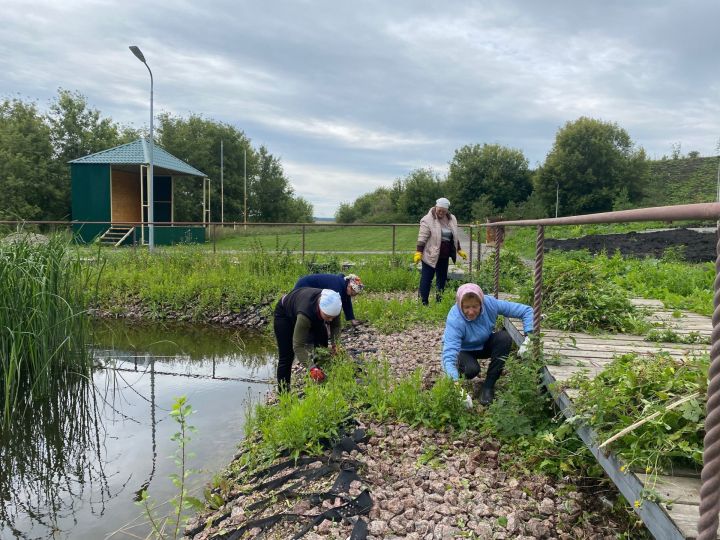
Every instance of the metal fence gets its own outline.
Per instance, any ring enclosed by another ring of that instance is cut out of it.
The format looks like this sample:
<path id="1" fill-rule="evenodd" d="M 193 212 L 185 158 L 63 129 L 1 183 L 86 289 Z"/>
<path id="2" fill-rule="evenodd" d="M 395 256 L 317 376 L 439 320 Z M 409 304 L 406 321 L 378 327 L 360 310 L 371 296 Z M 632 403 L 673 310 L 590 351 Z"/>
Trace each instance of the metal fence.
<path id="1" fill-rule="evenodd" d="M 142 247 L 148 234 L 140 234 L 142 229 L 152 224 L 156 231 L 165 229 L 202 228 L 205 232 L 205 241 L 200 244 L 209 248 L 214 253 L 220 250 L 244 251 L 250 247 L 233 248 L 222 245 L 231 237 L 248 240 L 271 236 L 295 239 L 296 241 L 283 243 L 279 241 L 270 249 L 299 253 L 303 262 L 308 254 L 319 253 L 342 254 L 389 254 L 393 256 L 415 252 L 416 236 L 419 225 L 415 223 L 369 224 L 349 224 L 316 222 L 308 223 L 178 222 L 153 222 L 59 221 L 0 221 L 0 227 L 11 229 L 45 233 L 64 231 L 75 235 L 79 227 L 109 228 L 111 226 L 123 226 L 132 227 L 134 231 L 126 238 L 126 244 L 135 248 Z M 353 249 L 353 239 L 350 233 L 345 247 L 339 249 L 320 245 L 322 241 L 312 234 L 321 231 L 330 231 L 334 229 L 344 229 L 349 231 L 363 229 L 378 229 L 386 233 L 383 241 L 387 242 L 385 249 Z M 475 256 L 479 262 L 481 253 L 475 246 L 480 244 L 480 238 L 474 238 L 482 232 L 476 224 L 463 224 L 458 226 L 467 236 L 469 245 L 465 248 L 468 253 L 468 272 L 472 275 Z M 405 243 L 400 243 L 398 238 L 400 231 L 409 230 L 415 231 L 410 242 L 405 234 Z"/>

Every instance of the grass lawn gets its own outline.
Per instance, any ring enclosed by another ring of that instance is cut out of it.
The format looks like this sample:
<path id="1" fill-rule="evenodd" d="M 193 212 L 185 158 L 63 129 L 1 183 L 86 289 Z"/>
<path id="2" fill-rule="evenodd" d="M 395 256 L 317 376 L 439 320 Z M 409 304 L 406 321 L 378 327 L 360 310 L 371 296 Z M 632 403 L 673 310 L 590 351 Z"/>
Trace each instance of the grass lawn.
<path id="1" fill-rule="evenodd" d="M 324 226 L 310 223 L 305 229 L 305 251 L 393 251 L 393 229 L 392 225 L 362 226 Z M 302 250 L 302 225 L 295 226 L 257 227 L 250 227 L 244 231 L 240 226 L 235 230 L 227 228 L 218 234 L 217 249 L 236 249 L 243 250 L 260 247 L 266 250 L 285 250 L 298 251 Z M 402 252 L 410 252 L 415 250 L 418 231 L 418 225 L 395 226 L 395 250 Z"/>

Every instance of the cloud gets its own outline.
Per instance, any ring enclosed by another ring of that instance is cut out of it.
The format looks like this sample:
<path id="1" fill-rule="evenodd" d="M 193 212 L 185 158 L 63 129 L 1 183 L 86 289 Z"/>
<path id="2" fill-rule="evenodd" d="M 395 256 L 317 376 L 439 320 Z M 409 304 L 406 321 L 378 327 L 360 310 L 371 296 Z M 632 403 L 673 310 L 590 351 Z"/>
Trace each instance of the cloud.
<path id="1" fill-rule="evenodd" d="M 329 216 L 339 204 L 430 164 L 443 173 L 457 148 L 467 144 L 498 143 L 523 151 L 533 168 L 544 161 L 559 128 L 583 115 L 617 123 L 653 157 L 669 153 L 673 143 L 711 156 L 720 137 L 719 73 L 713 68 L 720 40 L 714 27 L 720 15 L 720 4 L 714 0 L 652 2 L 533 2 L 489 0 L 481 5 L 453 0 L 438 4 L 402 0 L 357 4 L 325 1 L 247 3 L 213 0 L 203 4 L 185 0 L 168 5 L 143 2 L 6 0 L 0 13 L 0 94 L 27 96 L 47 103 L 59 87 L 81 91 L 91 104 L 120 123 L 144 126 L 148 117 L 148 73 L 127 49 L 133 43 L 144 51 L 155 78 L 155 110 L 186 116 L 189 112 L 232 124 L 281 159 L 301 194 Z"/>
<path id="2" fill-rule="evenodd" d="M 392 179 L 382 175 L 375 175 L 359 173 L 355 171 L 336 167 L 318 166 L 313 163 L 306 163 L 283 160 L 283 168 L 286 174 L 290 179 L 296 194 L 312 202 L 314 206 L 314 215 L 320 217 L 331 217 L 341 202 L 351 202 L 356 198 L 379 187 L 386 186 L 392 183 Z"/>

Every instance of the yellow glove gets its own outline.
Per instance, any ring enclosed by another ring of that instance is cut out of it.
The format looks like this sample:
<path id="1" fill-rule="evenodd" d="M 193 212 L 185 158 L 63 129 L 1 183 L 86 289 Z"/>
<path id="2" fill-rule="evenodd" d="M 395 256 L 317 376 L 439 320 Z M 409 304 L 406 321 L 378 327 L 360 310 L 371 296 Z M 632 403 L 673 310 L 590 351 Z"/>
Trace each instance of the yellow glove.
<path id="1" fill-rule="evenodd" d="M 418 251 L 416 251 L 413 257 L 413 262 L 416 264 L 420 261 L 422 257 L 422 253 Z"/>
<path id="2" fill-rule="evenodd" d="M 464 259 L 467 259 L 467 254 L 466 252 L 462 250 L 458 250 L 457 253 L 458 255 Z"/>

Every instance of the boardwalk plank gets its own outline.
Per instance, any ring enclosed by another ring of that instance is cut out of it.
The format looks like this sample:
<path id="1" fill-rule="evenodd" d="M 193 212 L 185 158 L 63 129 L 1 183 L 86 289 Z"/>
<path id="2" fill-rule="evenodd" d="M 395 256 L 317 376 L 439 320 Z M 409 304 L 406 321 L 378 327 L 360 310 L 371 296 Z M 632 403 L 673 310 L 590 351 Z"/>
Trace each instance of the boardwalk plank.
<path id="1" fill-rule="evenodd" d="M 593 379 L 618 355 L 632 352 L 646 356 L 663 350 L 679 362 L 692 355 L 709 354 L 709 344 L 656 343 L 647 341 L 641 336 L 600 334 L 590 334 L 543 329 L 543 348 L 546 358 L 551 358 L 554 362 L 548 362 L 545 368 L 547 375 L 545 380 L 559 405 L 566 415 L 572 415 L 572 401 L 578 397 L 578 391 L 574 389 L 563 389 L 565 381 L 579 373 Z M 628 473 L 627 478 L 633 477 L 633 481 L 626 482 L 619 470 L 619 460 L 612 458 L 610 462 L 617 462 L 617 470 L 605 460 L 601 464 L 626 496 L 633 491 L 640 498 L 639 486 L 656 492 L 666 501 L 658 504 L 646 500 L 637 511 L 657 537 L 674 538 L 679 534 L 688 539 L 696 539 L 699 514 L 700 479 L 681 476 L 656 476 Z M 712 331 L 712 320 L 708 317 L 683 311 L 677 318 L 678 311 L 667 310 L 660 301 L 644 299 L 632 299 L 633 304 L 648 310 L 647 319 L 682 336 L 695 333 L 708 338 Z M 604 454 L 598 453 L 591 438 L 580 433 L 597 459 L 601 460 Z M 668 517 L 674 524 L 674 531 L 658 529 L 659 523 L 672 528 Z M 512 320 L 514 327 L 521 329 L 521 322 Z"/>

